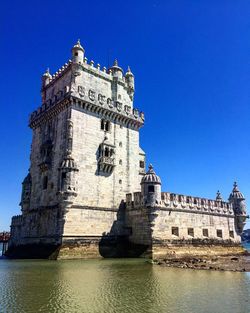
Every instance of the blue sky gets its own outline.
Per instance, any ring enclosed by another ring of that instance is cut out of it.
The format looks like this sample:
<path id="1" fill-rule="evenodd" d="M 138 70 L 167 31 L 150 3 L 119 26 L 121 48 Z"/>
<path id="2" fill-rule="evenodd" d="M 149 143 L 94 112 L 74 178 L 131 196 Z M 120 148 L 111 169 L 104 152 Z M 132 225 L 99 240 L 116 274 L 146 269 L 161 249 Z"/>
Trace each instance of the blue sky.
<path id="1" fill-rule="evenodd" d="M 250 1 L 225 0 L 105 1 L 25 1 L 14 0 L 1 2 L 0 23 L 0 45 L 2 58 L 1 69 L 1 119 L 0 128 L 1 134 L 0 147 L 1 155 L 0 196 L 0 230 L 9 228 L 11 216 L 20 213 L 21 183 L 28 171 L 31 139 L 31 131 L 28 127 L 28 114 L 40 105 L 40 76 L 49 65 L 52 74 L 70 58 L 70 49 L 79 37 L 86 51 L 86 56 L 102 66 L 109 66 L 116 57 L 124 70 L 129 64 L 135 76 L 136 91 L 134 104 L 145 112 L 146 122 L 141 132 L 141 145 L 147 154 L 147 161 L 153 163 L 156 171 L 162 178 L 164 191 L 214 198 L 218 188 L 226 200 L 236 179 L 249 204 L 250 194 L 250 91 L 250 73 L 249 68 L 250 46 Z"/>

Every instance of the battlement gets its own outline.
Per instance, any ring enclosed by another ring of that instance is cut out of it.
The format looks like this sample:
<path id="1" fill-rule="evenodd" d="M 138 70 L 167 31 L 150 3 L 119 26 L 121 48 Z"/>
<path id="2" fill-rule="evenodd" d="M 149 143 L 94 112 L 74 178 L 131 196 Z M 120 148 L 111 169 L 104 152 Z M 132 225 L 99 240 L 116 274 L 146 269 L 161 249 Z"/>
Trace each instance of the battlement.
<path id="1" fill-rule="evenodd" d="M 232 204 L 228 202 L 208 199 L 204 198 L 189 196 L 167 192 L 161 192 L 161 202 L 158 206 L 162 208 L 167 208 L 175 210 L 184 210 L 197 211 L 202 213 L 206 212 L 212 214 L 221 214 L 234 215 Z M 130 193 L 126 195 L 126 207 L 129 209 L 138 208 L 143 206 L 143 200 L 141 192 L 135 192 L 134 194 Z"/>
<path id="2" fill-rule="evenodd" d="M 17 215 L 12 217 L 12 221 L 11 225 L 12 227 L 15 226 L 21 226 L 23 221 L 23 216 L 21 215 Z"/>

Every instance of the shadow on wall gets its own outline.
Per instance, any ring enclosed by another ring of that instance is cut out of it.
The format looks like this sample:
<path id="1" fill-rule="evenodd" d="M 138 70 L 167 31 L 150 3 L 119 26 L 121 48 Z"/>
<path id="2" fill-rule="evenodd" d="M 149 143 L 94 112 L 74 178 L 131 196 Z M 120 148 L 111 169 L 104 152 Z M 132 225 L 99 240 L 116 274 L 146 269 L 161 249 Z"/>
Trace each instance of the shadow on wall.
<path id="1" fill-rule="evenodd" d="M 113 223 L 109 233 L 104 233 L 99 243 L 99 252 L 102 257 L 107 258 L 127 258 L 144 257 L 146 252 L 150 246 L 144 245 L 135 244 L 129 241 L 129 237 L 131 233 L 132 229 L 126 226 L 126 206 L 124 201 L 122 201 L 117 212 L 117 219 Z"/>
<path id="2" fill-rule="evenodd" d="M 54 217 L 55 224 L 54 233 L 49 236 L 46 236 L 46 224 L 42 226 L 41 224 L 37 223 L 37 216 L 30 217 L 27 221 L 27 218 L 23 220 L 23 224 L 16 227 L 20 227 L 20 231 L 22 232 L 21 228 L 26 228 L 27 230 L 27 225 L 29 225 L 29 231 L 34 231 L 34 227 L 36 227 L 36 237 L 28 236 L 20 236 L 22 241 L 27 242 L 19 244 L 18 241 L 19 238 L 10 239 L 8 249 L 5 253 L 5 256 L 9 258 L 22 259 L 57 259 L 62 243 L 62 237 L 64 228 L 66 211 L 58 206 L 56 215 Z M 50 215 L 51 209 L 41 209 L 39 213 L 41 218 L 42 215 L 45 222 L 47 220 L 52 216 Z M 36 242 L 30 243 L 28 241 L 29 239 Z M 38 219 L 41 221 L 42 218 Z"/>

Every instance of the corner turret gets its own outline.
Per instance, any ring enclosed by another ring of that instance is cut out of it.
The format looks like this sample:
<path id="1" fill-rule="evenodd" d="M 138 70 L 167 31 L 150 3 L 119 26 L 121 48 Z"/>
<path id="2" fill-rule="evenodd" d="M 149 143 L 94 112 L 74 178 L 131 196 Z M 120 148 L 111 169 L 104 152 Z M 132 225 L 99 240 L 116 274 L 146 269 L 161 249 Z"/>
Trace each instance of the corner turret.
<path id="1" fill-rule="evenodd" d="M 52 78 L 52 77 L 49 71 L 49 67 L 44 74 L 42 76 L 42 89 L 48 85 Z"/>
<path id="2" fill-rule="evenodd" d="M 157 176 L 154 170 L 152 165 L 150 164 L 147 172 L 143 177 L 141 181 L 141 188 L 143 203 L 144 205 L 153 207 L 161 204 L 161 180 L 159 176 Z"/>
<path id="3" fill-rule="evenodd" d="M 22 209 L 22 212 L 25 213 L 30 207 L 31 188 L 32 184 L 31 175 L 29 172 L 28 174 L 25 178 L 22 183 L 22 192 L 20 205 Z"/>
<path id="4" fill-rule="evenodd" d="M 84 49 L 81 45 L 80 43 L 80 39 L 78 39 L 77 43 L 74 45 L 71 51 L 72 53 L 72 62 L 75 63 L 83 63 L 84 58 L 84 54 L 85 50 Z"/>
<path id="5" fill-rule="evenodd" d="M 246 223 L 246 219 L 249 217 L 246 214 L 246 207 L 244 195 L 239 191 L 237 183 L 235 181 L 233 188 L 233 189 L 229 197 L 229 203 L 231 203 L 233 207 L 234 212 L 236 219 L 236 223 L 237 229 L 239 234 L 241 234 Z"/>
<path id="6" fill-rule="evenodd" d="M 128 93 L 131 99 L 133 99 L 134 93 L 134 76 L 130 69 L 129 65 L 128 68 L 128 69 L 125 75 L 125 80 L 127 84 L 128 88 Z"/>
<path id="7" fill-rule="evenodd" d="M 121 79 L 122 79 L 123 75 L 123 71 L 121 67 L 119 67 L 117 59 L 114 62 L 113 66 L 112 67 L 111 66 L 109 70 L 110 70 L 114 78 L 115 77 Z"/>

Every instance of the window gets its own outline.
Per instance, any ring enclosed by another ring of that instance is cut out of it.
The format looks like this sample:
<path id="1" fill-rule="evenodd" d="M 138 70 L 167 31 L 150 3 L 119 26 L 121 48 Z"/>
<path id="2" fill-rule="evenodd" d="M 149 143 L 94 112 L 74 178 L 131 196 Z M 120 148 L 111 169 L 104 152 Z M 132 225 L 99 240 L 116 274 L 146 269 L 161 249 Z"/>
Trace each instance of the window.
<path id="1" fill-rule="evenodd" d="M 105 131 L 110 131 L 110 122 L 108 121 L 106 121 L 105 127 Z"/>
<path id="2" fill-rule="evenodd" d="M 222 238 L 222 230 L 217 230 L 217 237 Z"/>
<path id="3" fill-rule="evenodd" d="M 149 185 L 148 188 L 148 192 L 154 192 L 155 191 L 155 187 L 153 185 Z"/>
<path id="4" fill-rule="evenodd" d="M 119 184 L 122 184 L 122 180 L 119 180 Z"/>
<path id="5" fill-rule="evenodd" d="M 76 53 L 73 55 L 78 56 L 78 52 L 74 52 Z"/>
<path id="6" fill-rule="evenodd" d="M 122 147 L 122 142 L 119 142 L 119 147 Z"/>
<path id="7" fill-rule="evenodd" d="M 48 185 L 48 178 L 46 175 L 43 179 L 43 190 L 46 190 Z"/>
<path id="8" fill-rule="evenodd" d="M 229 231 L 229 236 L 230 238 L 234 238 L 234 231 Z"/>
<path id="9" fill-rule="evenodd" d="M 119 160 L 119 164 L 122 165 L 122 160 Z"/>
<path id="10" fill-rule="evenodd" d="M 179 236 L 179 228 L 177 227 L 172 227 L 172 235 L 177 236 Z"/>
<path id="11" fill-rule="evenodd" d="M 192 228 L 188 228 L 188 235 L 192 237 L 194 237 L 194 229 Z"/>
<path id="12" fill-rule="evenodd" d="M 203 237 L 208 237 L 208 229 L 204 229 L 202 230 L 203 234 Z"/>
<path id="13" fill-rule="evenodd" d="M 140 168 L 143 168 L 144 170 L 145 165 L 144 161 L 140 161 L 139 164 Z"/>
<path id="14" fill-rule="evenodd" d="M 110 131 L 111 127 L 110 121 L 107 121 L 103 119 L 101 121 L 101 130 L 108 131 Z"/>

